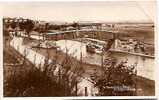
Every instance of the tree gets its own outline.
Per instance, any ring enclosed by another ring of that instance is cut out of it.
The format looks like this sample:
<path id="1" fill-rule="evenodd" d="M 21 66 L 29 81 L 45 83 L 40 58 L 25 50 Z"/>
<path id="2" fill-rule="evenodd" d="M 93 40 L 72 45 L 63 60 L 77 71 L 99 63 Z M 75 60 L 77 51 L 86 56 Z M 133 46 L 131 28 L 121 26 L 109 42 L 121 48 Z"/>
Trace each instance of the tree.
<path id="1" fill-rule="evenodd" d="M 20 22 L 19 25 L 20 29 L 24 31 L 25 29 L 25 23 L 24 22 Z"/>
<path id="2" fill-rule="evenodd" d="M 34 22 L 31 20 L 27 19 L 26 23 L 25 21 L 24 24 L 24 28 L 26 31 L 27 36 L 28 34 L 28 38 L 30 38 L 30 32 L 33 30 L 34 26 Z M 23 25 L 22 24 L 22 26 L 23 26 Z"/>
<path id="3" fill-rule="evenodd" d="M 79 24 L 75 22 L 74 22 L 71 26 L 77 29 L 80 29 Z"/>
<path id="4" fill-rule="evenodd" d="M 17 22 L 12 22 L 11 24 L 11 28 L 14 30 L 15 34 L 16 35 L 17 35 L 17 31 L 15 30 L 17 26 Z"/>
<path id="5" fill-rule="evenodd" d="M 106 59 L 105 63 L 104 64 L 103 72 L 102 76 L 101 76 L 96 79 L 95 86 L 97 86 L 99 89 L 99 94 L 97 95 L 108 96 L 116 96 L 114 95 L 121 96 L 125 96 L 136 95 L 135 89 L 136 91 L 136 85 L 135 81 L 136 71 L 135 69 L 136 65 L 127 66 L 127 62 L 121 62 L 118 64 L 117 64 L 115 59 L 113 59 L 109 58 L 111 59 Z"/>
<path id="6" fill-rule="evenodd" d="M 17 23 L 16 22 L 12 22 L 11 24 L 11 28 L 14 29 L 17 27 Z"/>

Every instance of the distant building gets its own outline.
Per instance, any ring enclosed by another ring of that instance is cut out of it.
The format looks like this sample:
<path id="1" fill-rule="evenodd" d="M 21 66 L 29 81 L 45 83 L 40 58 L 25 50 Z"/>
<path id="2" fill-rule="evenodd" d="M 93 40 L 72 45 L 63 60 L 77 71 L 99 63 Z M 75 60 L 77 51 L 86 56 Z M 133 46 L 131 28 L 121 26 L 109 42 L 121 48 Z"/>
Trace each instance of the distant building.
<path id="1" fill-rule="evenodd" d="M 77 32 L 67 31 L 64 32 L 60 31 L 56 32 L 58 31 L 52 31 L 51 33 L 51 31 L 47 33 L 46 32 L 45 36 L 47 40 L 54 40 L 67 39 L 71 39 L 75 38 L 77 34 L 75 33 Z"/>
<path id="2" fill-rule="evenodd" d="M 28 20 L 21 17 L 17 18 L 13 18 L 7 17 L 5 18 L 3 18 L 3 22 L 6 23 L 10 23 L 15 22 L 19 23 L 22 22 L 26 22 Z"/>

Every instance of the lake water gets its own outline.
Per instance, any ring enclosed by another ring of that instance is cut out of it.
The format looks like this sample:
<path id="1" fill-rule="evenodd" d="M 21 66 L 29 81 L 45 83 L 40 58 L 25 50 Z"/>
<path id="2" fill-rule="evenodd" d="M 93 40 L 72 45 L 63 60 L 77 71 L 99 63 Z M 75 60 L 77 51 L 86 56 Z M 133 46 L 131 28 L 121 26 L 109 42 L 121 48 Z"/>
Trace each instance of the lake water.
<path id="1" fill-rule="evenodd" d="M 154 62 L 154 58 L 139 56 L 130 54 L 120 53 L 114 52 L 110 54 L 112 56 L 116 58 L 117 58 L 118 62 L 125 61 L 127 58 L 128 62 L 128 65 L 132 65 L 136 63 L 137 63 L 136 70 L 137 68 L 137 75 L 144 77 L 149 79 L 154 80 L 154 71 L 155 67 Z"/>
<path id="2" fill-rule="evenodd" d="M 137 63 L 136 70 L 137 68 L 137 75 L 153 80 L 154 80 L 154 58 L 139 56 L 131 54 L 123 53 L 111 52 L 109 56 L 115 57 L 116 58 L 118 62 L 125 61 L 127 58 L 128 64 L 129 65 L 135 65 L 133 64 Z M 100 66 L 102 62 L 102 56 L 98 54 L 91 54 L 86 51 L 86 45 L 87 44 L 83 43 L 77 41 L 67 40 L 60 40 L 55 43 L 60 47 L 63 52 L 66 52 L 66 47 L 68 51 L 68 54 L 72 56 L 77 58 L 79 61 L 81 58 L 81 51 L 82 53 L 82 61 L 90 64 L 98 65 Z"/>

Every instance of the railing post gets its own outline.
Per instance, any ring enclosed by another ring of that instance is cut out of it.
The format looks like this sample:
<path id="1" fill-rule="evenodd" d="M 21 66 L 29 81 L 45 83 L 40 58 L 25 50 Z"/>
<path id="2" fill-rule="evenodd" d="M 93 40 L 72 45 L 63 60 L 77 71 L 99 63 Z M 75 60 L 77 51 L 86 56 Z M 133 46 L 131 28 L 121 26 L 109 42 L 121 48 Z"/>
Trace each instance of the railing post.
<path id="1" fill-rule="evenodd" d="M 85 87 L 85 96 L 88 96 L 87 89 L 87 87 Z"/>
<path id="2" fill-rule="evenodd" d="M 76 80 L 75 92 L 76 94 L 75 95 L 77 96 L 78 87 L 77 86 L 77 82 Z"/>
<path id="3" fill-rule="evenodd" d="M 61 72 L 60 67 L 58 73 L 59 80 L 59 84 L 61 84 Z"/>

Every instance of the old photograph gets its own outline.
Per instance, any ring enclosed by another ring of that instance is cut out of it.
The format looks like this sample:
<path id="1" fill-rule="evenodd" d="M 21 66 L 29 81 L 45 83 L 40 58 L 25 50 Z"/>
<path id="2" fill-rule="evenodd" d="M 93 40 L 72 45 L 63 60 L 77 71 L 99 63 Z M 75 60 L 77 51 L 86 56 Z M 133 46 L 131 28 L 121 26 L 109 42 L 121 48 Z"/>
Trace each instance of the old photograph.
<path id="1" fill-rule="evenodd" d="M 3 44 L 3 97 L 53 97 L 96 96 L 98 97 L 103 96 L 155 96 L 155 40 L 155 11 L 156 1 L 106 1 L 66 2 L 62 2 L 4 2 L 0 8 L 2 8 Z"/>

